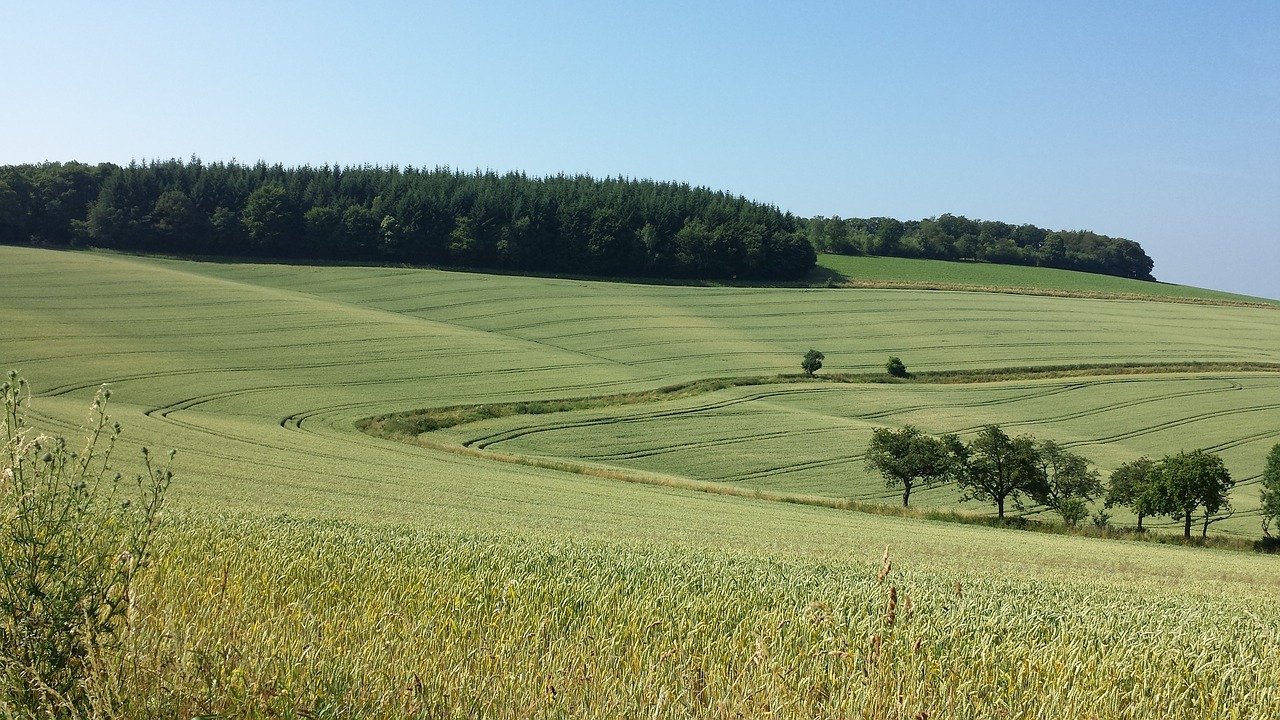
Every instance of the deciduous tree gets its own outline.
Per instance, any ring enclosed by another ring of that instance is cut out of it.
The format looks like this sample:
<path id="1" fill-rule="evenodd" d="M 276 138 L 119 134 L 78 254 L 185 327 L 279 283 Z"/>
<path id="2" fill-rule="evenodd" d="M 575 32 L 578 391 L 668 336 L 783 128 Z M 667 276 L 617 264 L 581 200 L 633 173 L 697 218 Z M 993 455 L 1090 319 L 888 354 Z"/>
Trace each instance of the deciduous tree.
<path id="1" fill-rule="evenodd" d="M 903 506 L 908 508 L 911 492 L 919 485 L 929 485 L 950 481 L 954 476 L 959 460 L 952 449 L 960 445 L 958 438 L 952 435 L 941 439 L 929 436 L 910 424 L 898 429 L 882 427 L 873 429 L 865 460 L 868 468 L 880 473 L 884 479 L 887 487 L 898 487 L 902 489 Z"/>
<path id="2" fill-rule="evenodd" d="M 1167 456 L 1161 460 L 1156 470 L 1161 510 L 1176 520 L 1184 520 L 1184 538 L 1190 538 L 1193 514 L 1202 509 L 1204 513 L 1202 537 L 1206 535 L 1212 517 L 1220 511 L 1230 509 L 1229 492 L 1234 483 L 1222 459 L 1216 454 L 1196 450 L 1190 453 L 1181 452 L 1174 456 Z"/>
<path id="3" fill-rule="evenodd" d="M 821 352 L 811 348 L 805 355 L 802 360 L 801 367 L 808 376 L 813 376 L 816 371 L 822 368 L 825 355 Z"/>
<path id="4" fill-rule="evenodd" d="M 1261 493 L 1263 524 L 1264 533 L 1269 537 L 1272 523 L 1280 521 L 1280 442 L 1271 449 L 1267 458 L 1266 463 L 1261 479 Z"/>
<path id="5" fill-rule="evenodd" d="M 898 356 L 890 356 L 886 364 L 886 371 L 890 376 L 898 378 L 906 378 L 910 376 L 904 363 Z"/>
<path id="6" fill-rule="evenodd" d="M 1039 468 L 1037 448 L 1034 438 L 1028 434 L 1010 438 L 998 425 L 988 425 L 967 445 L 968 455 L 963 472 L 957 478 L 964 492 L 962 500 L 976 499 L 995 503 L 999 518 L 1005 518 L 1006 502 L 1010 500 L 1020 507 L 1023 496 L 1037 497 L 1041 492 L 1042 476 Z"/>
<path id="7" fill-rule="evenodd" d="M 1142 532 L 1144 517 L 1160 512 L 1159 504 L 1160 500 L 1154 471 L 1155 463 L 1149 458 L 1145 456 L 1119 466 L 1110 475 L 1104 502 L 1107 509 L 1118 505 L 1130 509 L 1137 517 L 1137 531 Z"/>
<path id="8" fill-rule="evenodd" d="M 1046 440 L 1037 447 L 1037 458 L 1042 476 L 1037 499 L 1059 514 L 1066 524 L 1073 527 L 1088 515 L 1088 503 L 1102 492 L 1102 486 L 1098 472 L 1090 468 L 1088 458 L 1069 452 L 1052 440 Z"/>

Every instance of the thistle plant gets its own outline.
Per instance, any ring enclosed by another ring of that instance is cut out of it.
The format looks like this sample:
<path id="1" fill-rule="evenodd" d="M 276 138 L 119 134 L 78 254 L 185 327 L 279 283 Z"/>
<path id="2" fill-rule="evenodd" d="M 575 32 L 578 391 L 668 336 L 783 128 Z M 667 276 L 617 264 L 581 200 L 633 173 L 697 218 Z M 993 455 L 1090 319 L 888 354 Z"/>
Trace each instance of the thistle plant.
<path id="1" fill-rule="evenodd" d="M 84 444 L 74 451 L 65 438 L 39 433 L 27 425 L 23 412 L 24 394 L 29 403 L 30 394 L 25 381 L 12 372 L 0 387 L 4 408 L 0 437 L 4 441 L 0 459 L 0 692 L 13 706 L 0 699 L 0 709 L 72 714 L 85 703 L 85 679 L 92 653 L 115 640 L 128 618 L 135 578 L 147 559 L 172 474 L 169 461 L 156 467 L 146 447 L 141 450 L 144 473 L 127 480 L 112 468 L 111 456 L 121 429 L 104 411 L 111 392 L 104 386 L 96 393 L 90 409 Z"/>

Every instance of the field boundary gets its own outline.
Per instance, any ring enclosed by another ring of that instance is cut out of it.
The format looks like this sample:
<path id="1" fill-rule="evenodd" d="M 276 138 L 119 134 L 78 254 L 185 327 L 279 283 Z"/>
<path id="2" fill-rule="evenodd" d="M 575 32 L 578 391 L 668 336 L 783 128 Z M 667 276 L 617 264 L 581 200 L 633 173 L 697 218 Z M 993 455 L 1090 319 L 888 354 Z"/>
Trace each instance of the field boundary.
<path id="1" fill-rule="evenodd" d="M 371 435 L 398 439 L 484 420 L 517 415 L 536 415 L 650 403 L 682 399 L 730 388 L 777 384 L 815 383 L 864 384 L 968 384 L 1033 379 L 1217 372 L 1280 372 L 1280 363 L 1261 363 L 1184 362 L 1180 363 L 1124 363 L 1013 367 L 1005 368 L 923 371 L 906 378 L 893 377 L 883 373 L 829 373 L 818 375 L 788 374 L 711 378 L 661 387 L 653 390 L 558 399 L 444 406 L 369 417 L 356 421 L 357 428 Z"/>

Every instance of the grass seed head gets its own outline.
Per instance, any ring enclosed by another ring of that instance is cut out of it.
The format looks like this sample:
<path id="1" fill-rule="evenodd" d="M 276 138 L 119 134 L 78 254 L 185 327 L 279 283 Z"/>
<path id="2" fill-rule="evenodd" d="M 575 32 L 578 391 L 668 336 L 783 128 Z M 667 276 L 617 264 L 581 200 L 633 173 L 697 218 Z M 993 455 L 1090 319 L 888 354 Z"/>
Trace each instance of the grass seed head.
<path id="1" fill-rule="evenodd" d="M 887 544 L 882 557 L 882 565 L 877 574 L 877 584 L 882 584 L 892 568 L 892 563 L 890 557 L 890 546 Z"/>

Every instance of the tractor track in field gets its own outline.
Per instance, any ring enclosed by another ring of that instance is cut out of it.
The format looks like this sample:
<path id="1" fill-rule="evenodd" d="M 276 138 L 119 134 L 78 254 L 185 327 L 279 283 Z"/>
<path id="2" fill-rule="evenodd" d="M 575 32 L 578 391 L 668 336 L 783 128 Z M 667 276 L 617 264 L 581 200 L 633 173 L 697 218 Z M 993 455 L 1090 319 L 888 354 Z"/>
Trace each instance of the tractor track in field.
<path id="1" fill-rule="evenodd" d="M 643 477 L 653 473 L 625 463 L 678 452 L 715 450 L 746 444 L 808 438 L 843 430 L 837 427 L 790 430 L 767 430 L 726 437 L 673 441 L 659 445 L 568 456 L 509 454 L 493 452 L 499 445 L 541 433 L 668 420 L 695 419 L 699 416 L 810 393 L 851 391 L 853 383 L 832 386 L 794 385 L 744 393 L 733 397 L 702 401 L 679 408 L 656 408 L 626 415 L 545 421 L 516 428 L 509 428 L 453 443 L 426 443 L 431 448 L 463 452 L 502 462 L 527 463 L 591 475 L 653 483 Z M 1181 389 L 1155 397 L 1113 401 L 1037 419 L 1001 424 L 1011 427 L 1078 420 L 1139 406 L 1218 395 L 1224 396 L 1249 390 L 1239 377 L 1203 370 L 1171 369 L 1167 376 L 1156 366 L 1146 368 L 1116 367 L 1113 375 L 1099 374 L 1104 368 L 1090 368 L 1076 377 L 1053 375 L 1061 382 L 1044 384 L 1022 376 L 1009 385 L 1016 393 L 986 400 L 949 403 L 924 403 L 840 416 L 851 421 L 880 420 L 907 412 L 980 406 L 991 407 L 1048 399 L 1059 395 L 1128 384 L 1159 383 L 1187 384 Z M 760 481 L 787 475 L 857 465 L 866 457 L 861 452 L 789 463 L 777 463 L 727 475 L 687 478 L 691 488 L 714 493 L 717 486 L 732 494 L 800 502 L 809 496 L 759 485 Z M 1063 446 L 1105 444 L 1241 414 L 1280 411 L 1280 403 L 1265 402 L 1187 414 L 1097 438 L 1071 441 Z M 892 503 L 901 496 L 899 490 L 874 486 L 863 488 L 844 498 L 850 502 Z M 1280 437 L 1279 429 L 1253 432 L 1214 445 L 1208 450 L 1217 451 Z M 1248 487 L 1259 482 L 1260 474 L 1237 478 L 1236 487 Z M 1235 372 L 1276 372 L 1274 366 L 1248 369 L 1232 368 Z M 812 496 L 820 504 L 839 503 L 840 497 Z M 1270 378 L 1254 377 L 1265 388 L 1276 387 Z M 1236 518 L 1252 518 L 1258 511 L 1237 511 Z M 1001 382 L 998 376 L 972 384 Z M 970 432 L 982 428 L 977 425 L 956 432 Z M 589 466 L 575 466 L 575 462 L 593 463 Z M 610 471 L 610 463 L 624 463 Z"/>
<path id="2" fill-rule="evenodd" d="M 667 445 L 639 450 L 600 454 L 582 455 L 584 459 L 596 461 L 623 460 L 632 460 L 653 457 L 664 454 L 689 450 L 697 450 L 736 445 L 745 443 L 796 437 L 802 437 L 842 432 L 841 428 L 822 428 L 809 430 L 773 431 L 724 438 Z"/>
<path id="3" fill-rule="evenodd" d="M 621 418 L 597 418 L 572 422 L 547 423 L 468 440 L 464 445 L 484 448 L 534 434 L 610 424 L 639 422 L 693 415 L 762 400 L 803 393 L 848 391 L 848 387 L 827 387 L 821 388 L 791 389 L 785 392 L 753 393 L 742 397 L 675 410 L 650 412 Z M 1008 397 L 953 405 L 921 404 L 850 416 L 852 420 L 874 420 L 905 413 L 956 407 L 989 407 L 1042 399 L 1068 392 L 1114 383 L 1140 382 L 1144 380 L 1117 379 L 1073 383 Z M 634 459 L 691 449 L 708 448 L 793 435 L 797 431 L 778 431 L 704 441 L 679 443 L 630 451 L 581 456 L 591 460 Z M 1167 399 L 1216 393 L 1243 388 L 1238 382 L 1230 382 L 1228 388 L 1193 390 L 1127 404 L 1139 404 Z M 1111 411 L 1127 403 L 1117 403 L 1105 406 L 1043 419 L 1035 422 L 1070 420 Z M 804 435 L 837 431 L 836 427 L 812 431 L 802 431 Z M 962 429 L 957 432 L 977 431 L 981 425 Z M 1007 423 L 1011 427 L 1027 423 Z"/>
<path id="4" fill-rule="evenodd" d="M 305 382 L 301 383 L 282 383 L 210 393 L 186 398 L 146 410 L 143 414 L 150 416 L 167 417 L 173 413 L 188 410 L 210 402 L 261 393 L 309 389 L 320 389 L 333 386 L 328 382 Z M 491 371 L 492 375 L 514 375 L 561 370 L 577 369 L 588 365 L 584 363 L 555 366 L 543 366 L 527 368 L 514 368 Z M 467 370 L 452 373 L 398 378 L 395 382 L 410 383 L 421 383 L 472 376 Z M 365 380 L 349 380 L 342 383 L 347 386 L 381 386 L 389 383 L 384 377 Z M 609 383 L 598 383 L 597 386 L 609 386 L 623 384 L 621 380 Z M 583 387 L 579 383 L 571 387 Z M 144 379 L 155 376 L 143 376 Z"/>
<path id="5" fill-rule="evenodd" d="M 1280 410 L 1280 403 L 1269 404 L 1199 413 L 1141 428 L 1098 438 L 1095 442 L 1101 444 L 1116 442 L 1204 421 L 1226 417 L 1231 417 L 1247 413 Z M 1280 431 L 1273 433 L 1262 433 L 1261 436 L 1273 436 L 1280 435 Z M 1233 440 L 1222 445 L 1230 445 L 1237 442 Z"/>
<path id="6" fill-rule="evenodd" d="M 509 430 L 464 441 L 462 446 L 483 449 L 501 442 L 505 442 L 536 433 L 572 428 L 637 422 L 685 416 L 746 403 L 769 397 L 775 397 L 806 392 L 804 388 L 787 388 L 782 390 L 763 392 L 754 392 L 742 397 L 729 398 L 692 407 L 669 410 L 654 410 L 623 418 L 613 417 L 588 419 L 571 422 L 548 423 L 538 427 Z"/>
<path id="7" fill-rule="evenodd" d="M 669 445 L 624 453 L 586 456 L 593 460 L 630 460 L 686 450 L 705 449 L 791 435 L 807 435 L 841 431 L 838 427 L 802 432 L 784 432 L 739 436 L 710 441 Z M 1122 408 L 1174 399 L 1242 390 L 1243 386 L 1237 382 L 1219 378 L 1203 378 L 1227 382 L 1227 387 L 1192 390 L 1131 402 L 1120 402 L 1036 420 L 1004 423 L 1005 428 L 1065 421 L 1102 414 Z M 904 412 L 953 407 L 993 406 L 1046 398 L 1069 391 L 1116 383 L 1144 382 L 1144 379 L 1119 379 L 1089 383 L 1072 383 L 1053 390 L 985 401 L 942 406 L 927 404 L 853 416 L 856 420 L 879 419 Z M 1064 448 L 1113 442 L 1195 422 L 1239 413 L 1277 409 L 1279 404 L 1201 413 L 1172 421 L 1130 431 L 1112 438 L 1101 438 L 1063 443 Z M 865 455 L 855 454 L 772 466 L 734 475 L 733 480 L 753 480 L 777 475 L 833 467 L 861 461 Z M 1222 443 L 1208 450 L 1214 451 L 1272 437 L 1280 437 L 1280 430 L 1264 432 Z M 981 424 L 957 429 L 958 435 L 981 430 Z M 715 478 L 722 481 L 731 480 L 729 476 Z"/>
<path id="8" fill-rule="evenodd" d="M 364 368 L 377 364 L 410 362 L 429 356 L 435 359 L 468 357 L 472 354 L 464 351 L 429 351 L 409 352 L 391 356 L 331 361 L 304 362 L 263 366 L 235 366 L 182 369 L 124 375 L 51 387 L 36 393 L 36 397 L 55 397 L 117 383 L 145 381 L 158 378 L 195 377 L 205 375 L 231 373 L 266 373 L 288 371 L 359 367 Z M 289 383 L 255 387 L 244 387 L 209 395 L 213 399 L 269 390 L 324 387 L 333 384 L 316 381 L 307 383 Z M 486 371 L 489 375 L 523 374 L 548 371 L 574 370 L 593 366 L 588 362 L 495 369 Z M 398 377 L 394 382 L 419 382 L 471 376 L 474 372 L 463 370 L 443 374 Z M 385 378 L 370 380 L 340 380 L 345 385 L 375 385 L 390 382 Z M 293 346 L 299 348 L 322 346 L 326 343 L 310 343 Z M 176 405 L 193 401 L 189 398 L 170 403 Z M 570 389 L 573 386 L 553 390 Z M 351 341 L 357 343 L 368 341 Z"/>

